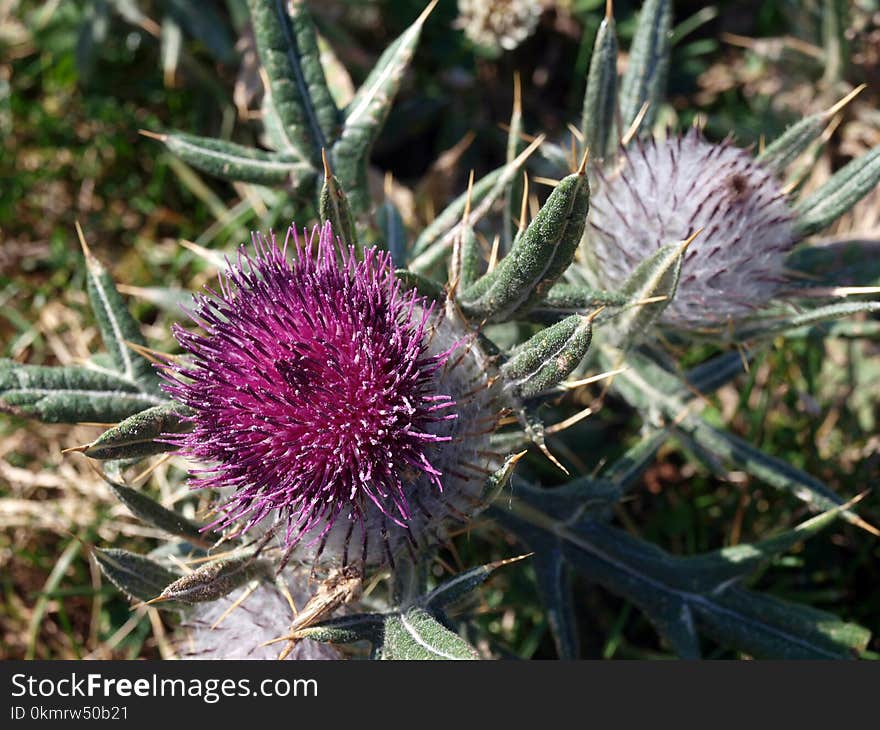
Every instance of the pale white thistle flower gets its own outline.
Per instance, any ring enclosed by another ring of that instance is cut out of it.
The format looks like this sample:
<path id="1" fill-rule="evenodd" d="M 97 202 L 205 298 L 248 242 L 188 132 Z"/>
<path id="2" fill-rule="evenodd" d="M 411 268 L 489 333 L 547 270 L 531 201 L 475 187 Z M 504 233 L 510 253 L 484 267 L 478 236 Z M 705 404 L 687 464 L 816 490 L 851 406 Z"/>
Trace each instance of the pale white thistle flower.
<path id="1" fill-rule="evenodd" d="M 676 296 L 663 314 L 663 323 L 688 328 L 740 319 L 761 309 L 776 296 L 785 280 L 784 261 L 797 240 L 793 215 L 781 186 L 770 170 L 758 163 L 749 153 L 727 141 L 716 145 L 707 141 L 695 130 L 663 140 L 637 141 L 620 154 L 620 165 L 601 174 L 590 209 L 586 256 L 594 285 L 611 290 L 622 285 L 638 265 L 665 244 L 684 240 L 702 228 L 686 255 Z"/>

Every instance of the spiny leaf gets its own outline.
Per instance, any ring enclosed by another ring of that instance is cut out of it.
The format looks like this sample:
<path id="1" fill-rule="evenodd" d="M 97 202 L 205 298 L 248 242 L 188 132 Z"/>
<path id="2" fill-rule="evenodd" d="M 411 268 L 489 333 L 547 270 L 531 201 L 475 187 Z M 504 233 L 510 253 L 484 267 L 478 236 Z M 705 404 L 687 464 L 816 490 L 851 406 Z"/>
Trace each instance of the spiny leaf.
<path id="1" fill-rule="evenodd" d="M 739 649 L 756 658 L 791 659 L 855 659 L 867 647 L 871 634 L 869 630 L 856 624 L 843 621 L 832 614 L 803 605 L 780 600 L 771 596 L 738 588 L 733 588 L 724 592 L 720 600 L 712 603 L 697 603 L 694 608 L 698 620 L 712 636 L 722 643 Z"/>
<path id="2" fill-rule="evenodd" d="M 549 290 L 571 263 L 584 229 L 589 208 L 590 195 L 584 165 L 579 171 L 563 179 L 555 188 L 528 227 L 515 241 L 513 247 L 492 272 L 485 275 L 460 295 L 460 301 L 463 311 L 470 316 L 486 317 L 491 321 L 505 321 L 526 314 Z"/>
<path id="3" fill-rule="evenodd" d="M 210 533 L 203 533 L 200 526 L 172 510 L 166 508 L 140 491 L 119 483 L 106 479 L 107 484 L 116 497 L 131 511 L 133 515 L 145 523 L 156 527 L 170 534 L 183 538 L 196 545 L 208 546 L 217 538 Z M 149 598 L 155 597 L 158 593 Z"/>
<path id="4" fill-rule="evenodd" d="M 555 310 L 561 313 L 583 313 L 587 310 L 592 310 L 600 306 L 618 307 L 626 305 L 628 301 L 626 296 L 618 292 L 608 292 L 600 290 L 594 290 L 560 281 L 552 286 L 539 307 Z"/>
<path id="5" fill-rule="evenodd" d="M 166 585 L 176 580 L 178 576 L 150 558 L 120 549 L 108 549 L 94 548 L 93 553 L 104 575 L 119 589 L 132 598 L 142 601 L 148 601 L 159 595 Z M 163 608 L 172 606 L 166 604 Z"/>
<path id="6" fill-rule="evenodd" d="M 170 402 L 164 405 L 155 406 L 135 414 L 105 432 L 82 451 L 85 455 L 99 460 L 139 458 L 151 455 L 176 450 L 176 445 L 157 441 L 161 436 L 172 433 L 182 433 L 192 429 L 192 424 L 182 419 L 187 415 L 188 409 L 180 404 Z"/>
<path id="7" fill-rule="evenodd" d="M 485 582 L 493 572 L 499 568 L 521 560 L 528 556 L 520 556 L 514 558 L 497 561 L 480 566 L 461 573 L 446 581 L 418 601 L 419 605 L 430 611 L 439 611 L 449 606 L 459 600 L 479 585 Z"/>
<path id="8" fill-rule="evenodd" d="M 731 587 L 713 591 L 697 591 L 686 562 L 616 528 L 591 520 L 576 524 L 559 522 L 543 513 L 535 503 L 512 500 L 510 510 L 501 519 L 515 531 L 522 532 L 526 541 L 536 529 L 555 535 L 561 541 L 565 558 L 588 577 L 636 604 L 652 621 L 678 652 L 685 656 L 698 656 L 698 648 L 694 626 L 700 625 L 704 632 L 722 643 L 757 655 L 793 658 L 847 658 L 863 648 L 868 636 L 863 628 L 841 623 L 833 616 L 801 607 L 780 603 L 758 594 Z"/>
<path id="9" fill-rule="evenodd" d="M 56 367 L 18 364 L 10 360 L 0 359 L 0 407 L 5 406 L 7 410 L 38 418 L 43 421 L 57 423 L 95 422 L 102 423 L 117 422 L 150 407 L 167 402 L 167 398 L 141 392 L 136 384 L 122 375 L 107 371 L 74 366 Z"/>
<path id="10" fill-rule="evenodd" d="M 828 110 L 810 115 L 792 125 L 778 138 L 770 144 L 756 157 L 756 161 L 766 166 L 776 173 L 780 173 L 802 153 L 819 137 L 834 115 L 865 87 L 861 85 Z"/>
<path id="11" fill-rule="evenodd" d="M 629 63 L 621 81 L 620 96 L 620 109 L 624 132 L 633 122 L 645 103 L 649 104 L 641 125 L 642 133 L 649 133 L 654 124 L 660 100 L 664 96 L 669 63 L 672 10 L 670 0 L 646 0 L 641 10 L 636 31 L 629 54 Z"/>
<path id="12" fill-rule="evenodd" d="M 300 629 L 295 634 L 296 639 L 309 639 L 317 641 L 344 644 L 360 641 L 369 641 L 374 644 L 380 642 L 385 618 L 383 614 L 373 613 L 375 614 L 360 614 L 332 619 Z"/>
<path id="13" fill-rule="evenodd" d="M 572 315 L 556 324 L 542 330 L 517 348 L 502 366 L 501 371 L 506 381 L 506 387 L 511 389 L 521 398 L 526 399 L 535 397 L 549 390 L 559 383 L 575 369 L 587 352 L 592 336 L 591 318 L 578 315 Z"/>
<path id="14" fill-rule="evenodd" d="M 329 147 L 333 140 L 335 107 L 323 76 L 317 49 L 308 47 L 315 39 L 302 2 L 289 3 L 284 0 L 248 0 L 258 52 L 269 79 L 273 105 L 282 123 L 287 148 L 293 148 L 317 170 L 321 167 L 321 149 Z"/>
<path id="15" fill-rule="evenodd" d="M 277 187 L 282 186 L 297 190 L 305 188 L 315 177 L 315 171 L 311 164 L 297 159 L 285 159 L 277 154 L 221 140 L 176 132 L 157 135 L 149 134 L 165 144 L 171 152 L 188 164 L 211 175 L 224 179 Z"/>
<path id="16" fill-rule="evenodd" d="M 107 270 L 91 253 L 85 242 L 81 229 L 77 223 L 77 228 L 86 261 L 87 275 L 87 289 L 91 305 L 106 348 L 116 367 L 124 377 L 136 384 L 141 391 L 157 394 L 161 393 L 158 376 L 149 361 L 133 352 L 127 343 L 131 342 L 141 346 L 146 344 L 138 324 L 131 315 Z"/>
<path id="17" fill-rule="evenodd" d="M 849 210 L 880 183 L 880 145 L 851 161 L 836 173 L 817 190 L 806 198 L 798 202 L 794 210 L 797 217 L 796 223 L 801 236 L 805 237 L 824 229 Z"/>
<path id="18" fill-rule="evenodd" d="M 382 645 L 378 653 L 383 660 L 473 660 L 479 658 L 476 651 L 459 636 L 443 626 L 421 607 L 414 607 L 404 612 L 387 616 L 384 624 Z"/>
<path id="19" fill-rule="evenodd" d="M 775 318 L 746 324 L 735 331 L 734 338 L 739 341 L 743 341 L 772 336 L 803 327 L 810 327 L 839 319 L 863 312 L 873 313 L 880 311 L 880 301 L 858 301 L 856 302 L 844 302 L 822 306 L 806 312 L 779 319 Z"/>
<path id="20" fill-rule="evenodd" d="M 748 543 L 722 548 L 716 551 L 693 557 L 678 558 L 683 570 L 691 575 L 694 588 L 703 592 L 719 590 L 731 581 L 742 579 L 755 570 L 760 564 L 786 552 L 797 544 L 811 537 L 828 526 L 839 518 L 845 507 L 841 505 L 813 517 L 792 528 L 773 536 L 754 543 Z"/>
<path id="21" fill-rule="evenodd" d="M 366 167 L 371 149 L 389 112 L 419 40 L 423 25 L 436 4 L 434 0 L 407 30 L 385 50 L 345 111 L 343 127 L 338 140 L 333 146 L 332 153 L 338 176 L 349 193 L 353 210 L 359 213 L 367 209 L 369 202 L 369 194 L 366 181 Z"/>
<path id="22" fill-rule="evenodd" d="M 458 285 L 460 289 L 465 289 L 472 285 L 480 276 L 480 269 L 482 265 L 482 255 L 478 241 L 472 226 L 465 226 L 462 231 L 461 247 L 462 251 L 461 258 L 461 270 Z"/>
<path id="23" fill-rule="evenodd" d="M 535 571 L 537 585 L 560 660 L 572 660 L 579 658 L 579 638 L 574 606 L 571 571 L 562 554 L 560 540 L 549 536 L 545 539 L 532 540 L 529 544 L 534 553 L 531 561 Z"/>
<path id="24" fill-rule="evenodd" d="M 339 136 L 341 125 L 341 116 L 326 78 L 321 58 L 316 29 L 309 13 L 306 0 L 287 0 L 287 9 L 290 16 L 298 57 L 300 61 L 303 78 L 308 91 L 308 98 L 313 109 L 315 118 L 326 142 L 332 144 Z"/>
<path id="25" fill-rule="evenodd" d="M 407 262 L 407 232 L 401 214 L 395 205 L 386 197 L 385 201 L 380 205 L 376 213 L 376 219 L 381 235 L 380 244 L 390 253 L 393 265 L 399 269 L 405 269 Z"/>
<path id="26" fill-rule="evenodd" d="M 614 137 L 614 119 L 617 106 L 617 71 L 618 49 L 614 19 L 609 0 L 606 9 L 606 14 L 601 22 L 594 42 L 582 112 L 581 127 L 585 146 L 592 151 L 599 160 L 603 160 L 613 147 Z"/>

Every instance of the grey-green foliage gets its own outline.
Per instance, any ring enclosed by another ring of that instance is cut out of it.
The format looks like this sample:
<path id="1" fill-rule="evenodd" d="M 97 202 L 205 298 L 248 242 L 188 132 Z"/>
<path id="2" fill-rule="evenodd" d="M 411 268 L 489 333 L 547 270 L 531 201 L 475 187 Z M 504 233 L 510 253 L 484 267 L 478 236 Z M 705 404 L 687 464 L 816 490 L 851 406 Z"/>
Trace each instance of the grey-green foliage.
<path id="1" fill-rule="evenodd" d="M 795 210 L 801 235 L 805 236 L 815 233 L 825 228 L 849 210 L 880 183 L 880 145 L 850 162 L 837 172 L 816 191 L 797 203 Z"/>
<path id="2" fill-rule="evenodd" d="M 210 531 L 206 532 L 202 530 L 201 526 L 186 518 L 176 511 L 166 508 L 140 490 L 108 479 L 107 484 L 113 493 L 129 510 L 136 517 L 146 524 L 153 526 L 170 535 L 180 537 L 196 545 L 208 546 L 213 539 L 218 539 Z"/>
<path id="3" fill-rule="evenodd" d="M 617 71 L 618 49 L 614 17 L 609 3 L 608 12 L 601 22 L 594 43 L 583 104 L 581 126 L 585 146 L 599 159 L 604 159 L 616 143 L 614 126 L 617 107 Z"/>
<path id="4" fill-rule="evenodd" d="M 161 391 L 159 378 L 151 363 L 131 347 L 145 345 L 139 326 L 131 315 L 105 267 L 86 249 L 85 256 L 89 300 L 107 353 L 82 366 L 51 366 L 23 365 L 7 359 L 0 360 L 0 408 L 50 422 L 85 422 L 112 423 L 126 418 L 146 409 L 166 404 L 169 400 Z"/>
<path id="5" fill-rule="evenodd" d="M 296 637 L 336 643 L 371 642 L 373 649 L 373 658 L 384 660 L 470 660 L 480 658 L 475 649 L 447 626 L 446 610 L 487 579 L 493 571 L 512 561 L 500 561 L 472 569 L 450 579 L 433 590 L 385 613 L 361 614 L 334 619 L 307 627 L 296 633 Z"/>
<path id="6" fill-rule="evenodd" d="M 581 361 L 588 350 L 592 335 L 591 319 L 578 315 L 572 315 L 558 323 L 542 330 L 513 351 L 501 368 L 508 387 L 514 390 L 520 398 L 531 398 L 549 390 L 564 379 Z"/>
<path id="7" fill-rule="evenodd" d="M 566 177 L 556 186 L 544 205 L 525 230 L 514 240 L 512 248 L 493 271 L 486 274 L 461 293 L 459 299 L 464 311 L 471 316 L 487 317 L 491 321 L 502 321 L 521 316 L 538 303 L 570 265 L 583 232 L 589 205 L 589 188 L 584 169 Z"/>
<path id="8" fill-rule="evenodd" d="M 501 381 L 499 397 L 521 429 L 493 435 L 499 455 L 532 443 L 549 455 L 548 435 L 534 407 L 563 392 L 564 380 L 586 361 L 607 370 L 627 367 L 609 383 L 609 392 L 630 404 L 642 419 L 642 438 L 597 476 L 576 476 L 553 490 L 510 479 L 524 452 L 510 455 L 484 480 L 481 503 L 496 502 L 490 513 L 535 552 L 531 567 L 561 658 L 580 654 L 571 579 L 576 572 L 620 595 L 644 611 L 674 652 L 683 657 L 700 656 L 700 634 L 752 656 L 837 658 L 857 655 L 866 645 L 868 632 L 830 615 L 750 590 L 747 582 L 757 566 L 776 557 L 838 517 L 863 526 L 852 505 L 819 480 L 702 418 L 698 398 L 732 381 L 742 367 L 739 353 L 725 353 L 684 374 L 658 348 L 658 318 L 679 287 L 688 243 L 670 241 L 640 265 L 616 292 L 590 287 L 572 264 L 586 228 L 592 177 L 586 167 L 563 177 L 534 218 L 517 232 L 505 221 L 499 261 L 487 266 L 481 244 L 500 202 L 509 217 L 521 166 L 542 141 L 541 137 L 520 153 L 517 136 L 523 115 L 514 114 L 505 164 L 475 182 L 416 236 L 410 248 L 400 213 L 389 200 L 377 208 L 376 220 L 402 286 L 417 290 L 474 331 L 474 342 Z M 4 409 L 50 421 L 118 423 L 80 451 L 104 462 L 110 488 L 133 515 L 178 541 L 167 544 L 183 558 L 196 557 L 185 573 L 158 552 L 145 557 L 118 550 L 95 550 L 96 560 L 111 581 L 130 596 L 166 608 L 215 599 L 270 576 L 272 565 L 256 544 L 245 548 L 164 506 L 139 487 L 124 482 L 118 465 L 174 449 L 172 435 L 189 429 L 188 412 L 164 397 L 155 368 L 137 352 L 146 344 L 106 270 L 87 253 L 89 297 L 108 353 L 84 366 L 53 368 L 0 361 L 0 402 Z M 306 199 L 348 244 L 357 247 L 370 206 L 365 174 L 369 153 L 393 101 L 433 3 L 386 51 L 346 109 L 336 107 L 321 68 L 315 31 L 303 1 L 249 0 L 257 46 L 270 83 L 264 99 L 264 125 L 276 149 L 264 151 L 181 133 L 160 135 L 170 150 L 191 165 L 221 177 L 289 189 Z M 714 469 L 733 465 L 821 514 L 766 541 L 693 556 L 672 555 L 609 524 L 614 505 L 633 489 L 659 449 L 673 436 Z M 642 11 L 619 93 L 616 75 L 617 47 L 612 16 L 602 22 L 591 62 L 581 128 L 599 163 L 610 166 L 618 139 L 647 102 L 642 132 L 650 130 L 663 95 L 670 48 L 671 1 L 649 0 Z M 492 564 L 467 571 L 428 592 L 414 579 L 388 610 L 346 615 L 301 628 L 296 636 L 338 642 L 371 641 L 375 659 L 473 659 L 478 654 L 455 630 L 446 610 L 499 566 Z M 875 185 L 880 174 L 876 150 L 852 162 L 795 209 L 804 235 L 829 225 Z M 710 337 L 754 341 L 810 329 L 858 312 L 877 312 L 878 303 L 859 301 L 764 313 Z M 816 140 L 830 114 L 809 116 L 767 147 L 761 159 L 779 172 Z M 805 248 L 798 253 L 804 272 L 823 264 L 841 270 L 822 250 Z M 501 347 L 478 331 L 486 322 L 508 326 L 512 335 Z M 403 566 L 395 567 L 395 588 L 406 583 Z M 446 288 L 435 276 L 450 271 Z"/>
<path id="9" fill-rule="evenodd" d="M 93 554 L 104 575 L 118 588 L 130 597 L 142 601 L 148 601 L 158 596 L 167 585 L 175 581 L 180 576 L 153 559 L 123 550 L 94 548 Z"/>
<path id="10" fill-rule="evenodd" d="M 429 5 L 410 27 L 386 50 L 346 108 L 339 109 L 333 99 L 321 63 L 315 27 L 304 0 L 248 0 L 254 35 L 261 63 L 269 82 L 264 102 L 264 123 L 276 150 L 258 150 L 222 140 L 200 137 L 179 132 L 156 135 L 171 151 L 189 164 L 210 174 L 226 179 L 288 188 L 317 206 L 322 168 L 322 155 L 327 155 L 340 187 L 348 196 L 353 214 L 358 217 L 368 212 L 370 205 L 366 174 L 369 154 L 389 112 L 419 40 L 423 26 L 434 4 Z"/>

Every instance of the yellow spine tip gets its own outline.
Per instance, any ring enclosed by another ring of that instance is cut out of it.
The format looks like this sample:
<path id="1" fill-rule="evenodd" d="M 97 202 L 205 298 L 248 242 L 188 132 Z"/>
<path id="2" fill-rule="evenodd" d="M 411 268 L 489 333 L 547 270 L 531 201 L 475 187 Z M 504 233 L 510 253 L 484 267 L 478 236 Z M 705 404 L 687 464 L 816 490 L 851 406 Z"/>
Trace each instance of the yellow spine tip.
<path id="1" fill-rule="evenodd" d="M 141 135 L 148 138 L 157 140 L 161 142 L 165 142 L 168 137 L 166 134 L 157 133 L 149 130 L 143 129 L 139 129 L 138 132 Z"/>
<path id="2" fill-rule="evenodd" d="M 322 160 L 324 171 L 325 181 L 329 181 L 332 177 L 332 171 L 326 152 L 326 148 L 321 147 L 321 152 Z"/>
<path id="3" fill-rule="evenodd" d="M 87 243 L 81 226 L 78 220 L 75 220 L 75 227 L 80 244 L 84 255 L 87 260 L 95 260 Z"/>
<path id="4" fill-rule="evenodd" d="M 589 148 L 586 148 L 582 157 L 577 173 L 578 175 L 583 176 L 585 173 L 586 169 L 590 156 L 590 152 Z"/>

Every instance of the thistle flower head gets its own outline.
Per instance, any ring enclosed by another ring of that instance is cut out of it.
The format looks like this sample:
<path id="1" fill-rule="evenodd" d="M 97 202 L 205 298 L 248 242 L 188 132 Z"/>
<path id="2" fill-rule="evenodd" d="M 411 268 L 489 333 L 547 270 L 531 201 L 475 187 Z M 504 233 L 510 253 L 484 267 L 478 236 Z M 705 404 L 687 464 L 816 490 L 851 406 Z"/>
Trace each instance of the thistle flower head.
<path id="1" fill-rule="evenodd" d="M 514 50 L 536 30 L 543 8 L 539 0 L 459 0 L 458 5 L 459 15 L 456 21 L 456 26 L 464 30 L 466 36 L 476 45 L 492 50 Z"/>
<path id="2" fill-rule="evenodd" d="M 295 615 L 286 596 L 272 584 L 263 581 L 252 593 L 246 593 L 246 589 L 218 600 L 195 604 L 188 613 L 181 629 L 177 647 L 181 656 L 188 659 L 222 660 L 271 660 L 278 657 L 285 643 L 268 643 L 288 634 Z M 305 639 L 297 643 L 286 658 L 300 660 L 335 660 L 343 658 L 336 648 L 328 644 Z M 310 597 L 307 577 L 301 569 L 285 572 L 288 594 L 298 608 L 304 606 Z"/>
<path id="3" fill-rule="evenodd" d="M 203 334 L 176 327 L 175 336 L 190 358 L 169 368 L 167 391 L 194 411 L 192 432 L 175 437 L 184 454 L 208 465 L 192 474 L 193 487 L 225 488 L 228 495 L 215 526 L 240 525 L 241 532 L 262 524 L 276 526 L 285 546 L 299 557 L 383 562 L 404 544 L 424 540 L 450 512 L 473 512 L 471 481 L 453 475 L 462 430 L 467 431 L 473 378 L 485 375 L 471 368 L 451 367 L 466 360 L 453 352 L 461 340 L 419 295 L 402 289 L 394 274 L 388 254 L 371 247 L 360 262 L 352 249 L 338 247 L 329 224 L 300 240 L 292 227 L 283 246 L 255 235 L 251 254 L 243 250 L 221 280 L 220 291 L 197 295 L 193 317 Z"/>
<path id="4" fill-rule="evenodd" d="M 688 327 L 740 318 L 767 303 L 776 294 L 783 280 L 783 261 L 796 240 L 792 214 L 776 179 L 746 152 L 728 143 L 710 144 L 694 129 L 684 136 L 638 143 L 623 154 L 620 169 L 605 174 L 591 204 L 588 259 L 598 286 L 612 288 L 621 285 L 638 265 L 664 244 L 682 241 L 699 229 L 703 229 L 686 253 L 677 292 L 663 316 L 665 323 Z"/>

